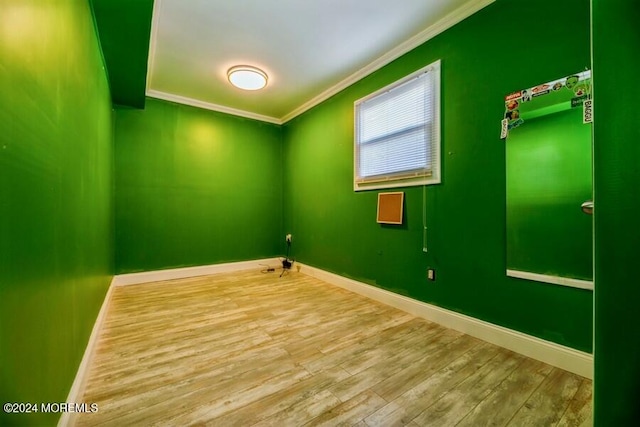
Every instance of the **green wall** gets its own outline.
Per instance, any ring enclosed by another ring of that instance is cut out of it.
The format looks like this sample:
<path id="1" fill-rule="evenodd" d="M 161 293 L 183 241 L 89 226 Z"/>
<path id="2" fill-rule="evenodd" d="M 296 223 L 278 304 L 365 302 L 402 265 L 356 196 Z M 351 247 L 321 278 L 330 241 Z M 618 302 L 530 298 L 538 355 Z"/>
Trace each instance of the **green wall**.
<path id="1" fill-rule="evenodd" d="M 138 108 L 144 108 L 149 47 L 154 0 L 90 0 L 93 9 L 101 46 L 105 61 L 110 85 L 110 91 L 113 104 Z"/>
<path id="2" fill-rule="evenodd" d="M 594 417 L 596 426 L 638 426 L 640 421 L 640 333 L 637 326 L 640 303 L 640 287 L 636 272 L 640 245 L 640 169 L 637 164 L 640 157 L 640 131 L 636 118 L 636 106 L 640 95 L 640 91 L 634 83 L 639 68 L 640 34 L 636 18 L 640 16 L 640 3 L 634 0 L 592 0 L 593 14 L 594 142 L 594 215 L 596 246 L 595 251 L 595 342 Z"/>
<path id="3" fill-rule="evenodd" d="M 282 153 L 281 128 L 275 125 L 148 98 L 145 110 L 118 109 L 116 115 L 116 261 L 118 273 L 203 265 L 278 256 L 284 252 L 284 235 L 282 231 Z"/>
<path id="4" fill-rule="evenodd" d="M 108 84 L 88 2 L 69 0 L 5 0 L 0 3 L 0 361 L 0 402 L 65 402 L 111 278 L 113 265 L 112 138 L 112 115 Z M 55 425 L 60 414 L 10 415 L 0 413 L 0 425 Z"/>
<path id="5" fill-rule="evenodd" d="M 592 216 L 584 214 L 580 207 L 583 202 L 592 199 L 592 144 L 591 125 L 583 124 L 583 108 L 572 108 L 523 121 L 522 125 L 510 131 L 506 141 L 507 211 L 507 269 L 592 281 L 593 277 L 593 249 Z"/>
<path id="6" fill-rule="evenodd" d="M 284 229 L 294 235 L 295 255 L 300 261 L 408 296 L 584 351 L 592 350 L 592 292 L 506 277 L 505 221 L 506 217 L 505 148 L 499 137 L 505 97 L 508 93 L 568 75 L 590 66 L 590 20 L 588 0 L 518 2 L 499 0 L 486 8 L 288 123 L 284 126 L 285 214 Z M 427 254 L 422 251 L 423 188 L 405 188 L 405 224 L 401 226 L 380 226 L 375 222 L 377 191 L 353 192 L 353 105 L 354 101 L 438 59 L 442 59 L 442 139 L 443 183 L 426 188 Z M 426 267 L 436 268 L 436 282 L 426 281 Z"/>

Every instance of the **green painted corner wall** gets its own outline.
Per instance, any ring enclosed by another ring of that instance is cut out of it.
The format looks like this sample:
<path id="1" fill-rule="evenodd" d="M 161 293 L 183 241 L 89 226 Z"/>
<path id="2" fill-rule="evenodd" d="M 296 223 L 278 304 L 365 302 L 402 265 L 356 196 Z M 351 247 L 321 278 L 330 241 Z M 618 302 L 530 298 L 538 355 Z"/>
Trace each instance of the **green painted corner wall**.
<path id="1" fill-rule="evenodd" d="M 5 0 L 0 3 L 0 362 L 0 402 L 65 402 L 84 352 L 93 325 L 112 277 L 113 261 L 113 140 L 111 99 L 89 4 L 85 1 L 35 0 Z M 0 412 L 0 425 L 54 425 L 60 414 L 6 414 Z"/>
<path id="2" fill-rule="evenodd" d="M 594 88 L 594 169 L 595 277 L 596 281 L 595 306 L 595 335 L 594 420 L 596 426 L 638 426 L 640 421 L 640 332 L 637 327 L 640 302 L 640 288 L 636 270 L 640 245 L 640 185 L 640 169 L 637 162 L 640 157 L 640 133 L 635 114 L 640 91 L 633 83 L 640 68 L 640 34 L 637 23 L 640 12 L 640 3 L 634 0 L 592 0 L 593 28 L 592 36 Z"/>
<path id="3" fill-rule="evenodd" d="M 281 130 L 279 126 L 149 98 L 145 110 L 117 109 L 116 118 L 116 264 L 118 273 L 175 268 L 272 257 L 282 255 L 284 242 L 282 231 L 282 151 Z"/>
<path id="4" fill-rule="evenodd" d="M 113 104 L 144 109 L 149 48 L 154 0 L 89 0 L 93 10 L 98 31 L 101 48 L 105 60 Z"/>
<path id="5" fill-rule="evenodd" d="M 295 255 L 300 261 L 430 303 L 587 352 L 592 350 L 592 292 L 511 278 L 505 276 L 505 147 L 499 136 L 505 94 L 565 76 L 590 66 L 590 16 L 588 0 L 517 2 L 499 0 L 486 8 L 336 95 L 322 104 L 284 125 L 285 231 L 294 234 Z M 442 60 L 442 143 L 443 183 L 426 188 L 427 254 L 422 249 L 423 187 L 405 188 L 405 223 L 401 226 L 380 226 L 375 222 L 377 191 L 353 192 L 353 102 L 438 59 Z M 427 282 L 426 267 L 436 268 L 436 282 Z"/>

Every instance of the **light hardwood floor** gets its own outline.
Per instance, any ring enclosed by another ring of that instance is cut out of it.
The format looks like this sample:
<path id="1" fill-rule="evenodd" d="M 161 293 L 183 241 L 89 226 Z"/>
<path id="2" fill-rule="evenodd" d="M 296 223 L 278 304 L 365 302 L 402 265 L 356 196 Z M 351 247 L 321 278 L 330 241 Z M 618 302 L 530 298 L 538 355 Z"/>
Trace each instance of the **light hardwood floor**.
<path id="1" fill-rule="evenodd" d="M 118 287 L 114 289 L 82 402 L 99 404 L 98 413 L 77 415 L 76 426 L 170 425 L 253 426 L 353 425 L 358 426 L 478 426 L 489 425 L 530 426 L 591 426 L 592 381 L 416 317 L 294 271 L 281 277 L 276 273 L 243 272 Z"/>

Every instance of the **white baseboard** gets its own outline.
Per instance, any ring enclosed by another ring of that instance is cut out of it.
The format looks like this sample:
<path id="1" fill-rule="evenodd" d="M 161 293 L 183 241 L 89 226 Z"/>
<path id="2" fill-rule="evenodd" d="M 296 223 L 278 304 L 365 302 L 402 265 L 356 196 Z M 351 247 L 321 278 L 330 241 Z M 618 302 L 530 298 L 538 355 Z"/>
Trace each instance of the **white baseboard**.
<path id="1" fill-rule="evenodd" d="M 332 273 L 313 267 L 297 263 L 300 272 L 317 278 L 330 284 L 335 285 L 417 316 L 467 334 L 491 343 L 593 380 L 593 355 L 522 333 L 430 304 L 416 300 Z"/>
<path id="2" fill-rule="evenodd" d="M 593 355 L 535 337 L 416 300 L 332 273 L 296 262 L 297 271 L 315 277 L 328 283 L 351 291 L 425 319 L 462 332 L 480 339 L 593 380 Z M 142 283 L 200 276 L 218 273 L 248 270 L 267 266 L 278 267 L 281 263 L 279 258 L 265 259 L 194 267 L 118 275 L 113 278 L 98 315 L 74 381 L 66 401 L 80 403 L 83 395 L 89 368 L 106 314 L 114 287 Z M 73 426 L 75 421 L 74 413 L 64 412 L 59 420 L 58 427 Z"/>
<path id="3" fill-rule="evenodd" d="M 553 276 L 517 270 L 506 269 L 507 276 L 517 278 L 554 284 L 588 290 L 593 290 L 594 286 L 593 281 L 583 280 L 557 276 Z"/>
<path id="4" fill-rule="evenodd" d="M 273 267 L 281 266 L 281 262 L 278 257 L 265 259 L 226 263 L 192 267 L 152 271 L 136 273 L 118 275 L 113 278 L 116 286 L 136 284 L 193 277 L 220 273 L 240 271 L 263 267 L 267 265 Z"/>
<path id="5" fill-rule="evenodd" d="M 115 278 L 113 278 L 111 282 L 101 306 L 80 364 L 70 391 L 65 402 L 72 403 L 83 403 L 82 399 L 91 363 L 95 350 L 100 332 L 105 319 L 114 286 Z M 73 426 L 75 422 L 75 413 L 71 412 L 63 412 L 58 422 L 58 427 L 66 427 Z"/>

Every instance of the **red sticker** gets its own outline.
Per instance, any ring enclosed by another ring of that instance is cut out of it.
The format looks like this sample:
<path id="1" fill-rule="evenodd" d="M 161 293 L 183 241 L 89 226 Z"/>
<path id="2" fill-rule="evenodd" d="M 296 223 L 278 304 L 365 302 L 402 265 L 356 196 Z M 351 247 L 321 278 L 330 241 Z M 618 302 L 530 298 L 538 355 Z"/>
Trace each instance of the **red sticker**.
<path id="1" fill-rule="evenodd" d="M 515 99 L 519 99 L 522 95 L 522 91 L 518 91 L 510 94 L 505 97 L 505 101 L 510 101 Z"/>

